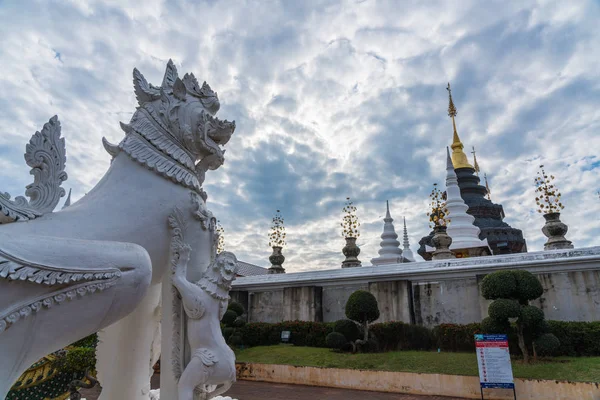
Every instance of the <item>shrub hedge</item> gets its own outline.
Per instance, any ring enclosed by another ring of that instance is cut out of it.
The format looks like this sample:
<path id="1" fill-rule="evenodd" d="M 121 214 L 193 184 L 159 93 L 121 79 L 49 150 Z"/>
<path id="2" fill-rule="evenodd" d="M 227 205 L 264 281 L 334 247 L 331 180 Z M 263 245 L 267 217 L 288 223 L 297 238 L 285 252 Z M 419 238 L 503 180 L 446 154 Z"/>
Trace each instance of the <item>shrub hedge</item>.
<path id="1" fill-rule="evenodd" d="M 249 347 L 265 345 L 273 345 L 281 342 L 281 331 L 290 331 L 290 343 L 299 346 L 322 347 L 327 347 L 326 342 L 326 336 L 333 331 L 333 323 L 325 323 L 301 321 L 285 321 L 278 323 L 249 323 L 239 329 L 240 335 L 242 336 L 244 345 Z"/>
<path id="2" fill-rule="evenodd" d="M 453 324 L 442 324 L 432 329 L 416 325 L 407 324 L 402 322 L 386 322 L 370 324 L 369 330 L 378 343 L 378 347 L 381 351 L 402 350 L 434 350 L 438 349 L 450 352 L 471 352 L 475 350 L 474 337 L 475 333 L 486 333 L 482 324 L 476 323 L 463 325 Z M 279 323 L 248 323 L 244 327 L 236 329 L 242 339 L 242 344 L 248 347 L 264 345 L 274 345 L 281 342 L 281 331 L 291 331 L 290 343 L 298 346 L 327 347 L 326 340 L 327 335 L 333 331 L 334 323 L 327 323 L 296 321 L 286 321 Z M 561 343 L 555 354 L 559 356 L 600 356 L 600 322 L 575 322 L 547 321 L 547 332 L 555 335 Z M 520 354 L 515 333 L 513 327 L 508 327 L 509 345 L 513 354 Z"/>

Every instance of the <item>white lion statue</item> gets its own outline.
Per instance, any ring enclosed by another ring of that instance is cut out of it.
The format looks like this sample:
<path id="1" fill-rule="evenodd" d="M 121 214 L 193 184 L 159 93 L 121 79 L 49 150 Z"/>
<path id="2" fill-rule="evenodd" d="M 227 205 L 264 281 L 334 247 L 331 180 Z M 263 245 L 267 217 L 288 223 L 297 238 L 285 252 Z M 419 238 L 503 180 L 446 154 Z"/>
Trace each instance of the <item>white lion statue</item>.
<path id="1" fill-rule="evenodd" d="M 65 192 L 61 185 L 67 178 L 64 140 L 60 136 L 60 124 L 55 116 L 33 136 L 26 149 L 25 158 L 35 179 L 25 192 L 29 199 L 0 194 L 0 398 L 4 398 L 13 383 L 25 369 L 42 357 L 99 330 L 98 376 L 103 388 L 101 399 L 148 400 L 152 367 L 160 352 L 160 318 L 171 313 L 161 313 L 161 301 L 170 296 L 164 289 L 163 279 L 170 284 L 170 249 L 172 233 L 167 220 L 174 209 L 180 210 L 188 236 L 194 238 L 195 250 L 189 254 L 190 263 L 198 269 L 189 273 L 198 275 L 211 262 L 216 234 L 212 215 L 205 205 L 207 196 L 202 187 L 206 171 L 218 168 L 224 161 L 224 146 L 235 130 L 235 122 L 222 121 L 214 117 L 220 106 L 217 94 L 205 83 L 200 85 L 192 73 L 180 78 L 173 62 L 169 60 L 161 86 L 150 85 L 136 68 L 133 73 L 134 87 L 139 106 L 128 124 L 121 124 L 126 137 L 116 146 L 103 139 L 105 149 L 113 156 L 110 168 L 96 186 L 80 200 L 59 212 L 52 212 Z"/>

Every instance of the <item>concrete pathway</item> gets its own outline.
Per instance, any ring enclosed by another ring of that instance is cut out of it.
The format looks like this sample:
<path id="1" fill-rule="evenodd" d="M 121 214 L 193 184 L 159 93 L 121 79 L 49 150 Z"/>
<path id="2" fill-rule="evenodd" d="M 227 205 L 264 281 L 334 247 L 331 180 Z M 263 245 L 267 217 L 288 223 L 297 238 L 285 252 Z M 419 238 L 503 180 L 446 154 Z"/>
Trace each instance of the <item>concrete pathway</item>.
<path id="1" fill-rule="evenodd" d="M 272 383 L 247 381 L 237 381 L 232 388 L 224 395 L 241 400 L 345 400 L 450 400 L 466 400 L 464 399 L 436 396 L 423 396 L 361 391 L 353 390 L 299 385 L 292 385 Z"/>
<path id="2" fill-rule="evenodd" d="M 292 385 L 272 383 L 247 381 L 237 381 L 232 388 L 224 395 L 241 400 L 350 400 L 458 400 L 467 400 L 460 398 L 437 396 L 428 396 L 408 395 L 340 389 L 321 387 L 297 385 Z M 82 396 L 87 400 L 97 400 L 100 393 L 100 388 L 95 388 L 91 390 L 81 390 Z M 158 387 L 158 376 L 155 375 L 152 380 L 152 388 Z"/>

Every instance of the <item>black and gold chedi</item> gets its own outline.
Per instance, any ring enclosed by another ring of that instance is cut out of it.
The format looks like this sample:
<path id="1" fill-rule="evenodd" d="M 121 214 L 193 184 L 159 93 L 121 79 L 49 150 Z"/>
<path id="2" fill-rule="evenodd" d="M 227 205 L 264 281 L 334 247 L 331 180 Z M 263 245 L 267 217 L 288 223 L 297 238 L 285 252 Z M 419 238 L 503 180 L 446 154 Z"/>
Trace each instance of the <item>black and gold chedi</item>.
<path id="1" fill-rule="evenodd" d="M 488 195 L 488 189 L 480 184 L 480 178 L 476 173 L 476 169 L 470 164 L 463 150 L 464 147 L 457 132 L 455 119 L 457 111 L 453 101 L 450 89 L 450 84 L 448 84 L 449 100 L 448 114 L 452 119 L 453 127 L 452 160 L 458 180 L 461 196 L 468 207 L 467 213 L 475 217 L 474 224 L 480 228 L 480 239 L 488 239 L 488 243 L 494 255 L 527 252 L 527 246 L 521 230 L 512 227 L 502 220 L 505 216 L 502 205 L 493 203 L 486 195 Z M 435 232 L 432 231 L 429 235 L 422 238 L 419 242 L 420 246 L 418 252 L 425 260 L 431 260 L 431 255 L 425 252 L 425 245 L 433 247 L 432 239 Z"/>

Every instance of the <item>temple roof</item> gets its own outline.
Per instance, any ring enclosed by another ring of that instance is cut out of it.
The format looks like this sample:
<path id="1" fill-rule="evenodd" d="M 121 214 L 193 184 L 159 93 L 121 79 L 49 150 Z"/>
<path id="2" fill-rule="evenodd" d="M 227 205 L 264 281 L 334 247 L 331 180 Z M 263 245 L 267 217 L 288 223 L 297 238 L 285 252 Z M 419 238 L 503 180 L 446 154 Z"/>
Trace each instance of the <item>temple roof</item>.
<path id="1" fill-rule="evenodd" d="M 237 275 L 241 277 L 251 276 L 264 275 L 268 274 L 268 269 L 263 267 L 262 267 L 242 261 L 238 261 L 238 270 Z"/>

